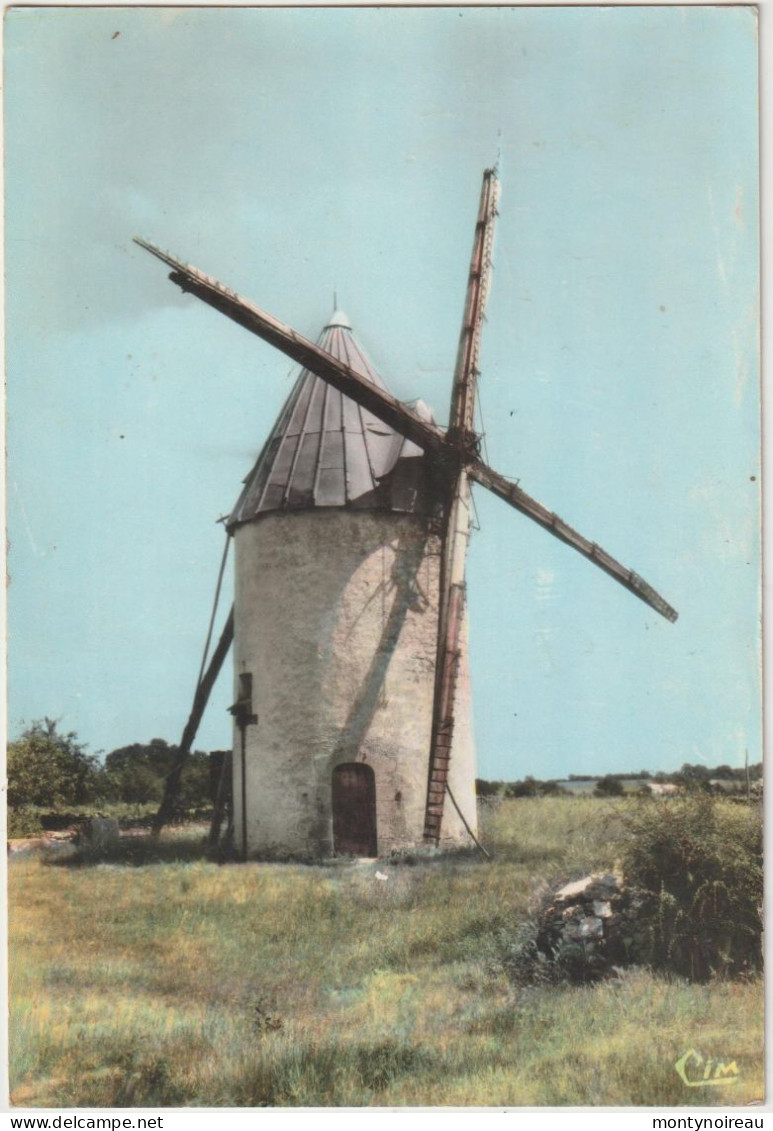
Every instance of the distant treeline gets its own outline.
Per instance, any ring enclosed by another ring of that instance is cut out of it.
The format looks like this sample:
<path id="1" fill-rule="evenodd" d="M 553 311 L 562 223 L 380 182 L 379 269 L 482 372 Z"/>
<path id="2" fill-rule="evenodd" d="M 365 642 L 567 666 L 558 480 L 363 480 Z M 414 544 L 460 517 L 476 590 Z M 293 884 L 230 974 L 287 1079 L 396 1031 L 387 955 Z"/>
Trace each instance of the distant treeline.
<path id="1" fill-rule="evenodd" d="M 572 784 L 595 783 L 594 793 L 609 796 L 620 795 L 630 791 L 630 783 L 640 783 L 642 788 L 649 789 L 651 783 L 658 785 L 670 785 L 690 790 L 699 789 L 717 792 L 743 788 L 747 780 L 747 769 L 723 764 L 713 767 L 696 764 L 684 763 L 680 769 L 671 773 L 660 771 L 653 773 L 646 770 L 608 774 L 601 777 L 591 775 L 571 774 L 565 779 L 553 779 L 541 780 L 529 775 L 516 781 L 492 781 L 476 778 L 476 790 L 479 797 L 500 797 L 511 798 L 545 796 L 573 792 Z M 748 766 L 748 779 L 750 783 L 759 782 L 762 777 L 762 762 Z"/>
<path id="2" fill-rule="evenodd" d="M 7 770 L 8 780 L 8 805 L 13 810 L 35 807 L 54 810 L 119 802 L 134 805 L 157 804 L 162 798 L 166 779 L 178 756 L 178 747 L 160 738 L 119 748 L 102 758 L 88 752 L 75 733 L 60 733 L 56 721 L 46 718 L 32 723 L 8 748 Z M 188 756 L 178 797 L 178 807 L 181 812 L 205 809 L 213 805 L 222 752 L 209 753 L 197 750 Z"/>
<path id="3" fill-rule="evenodd" d="M 12 811 L 30 807 L 60 810 L 68 807 L 120 803 L 135 805 L 159 804 L 167 777 L 176 761 L 179 748 L 158 737 L 147 743 L 135 743 L 112 751 L 102 758 L 90 753 L 74 732 L 62 733 L 54 720 L 46 718 L 33 722 L 7 748 L 8 802 Z M 595 783 L 594 793 L 617 796 L 631 789 L 631 782 L 669 784 L 691 789 L 702 788 L 743 787 L 747 770 L 723 764 L 715 767 L 686 763 L 674 773 L 641 771 L 609 774 L 599 779 L 589 775 L 569 774 L 570 787 L 566 790 L 557 779 L 541 780 L 529 775 L 515 782 L 476 780 L 478 796 L 530 797 L 571 792 L 571 784 Z M 224 751 L 209 753 L 197 749 L 188 756 L 177 803 L 181 813 L 213 806 Z M 762 778 L 761 762 L 748 767 L 749 781 L 754 782 Z"/>

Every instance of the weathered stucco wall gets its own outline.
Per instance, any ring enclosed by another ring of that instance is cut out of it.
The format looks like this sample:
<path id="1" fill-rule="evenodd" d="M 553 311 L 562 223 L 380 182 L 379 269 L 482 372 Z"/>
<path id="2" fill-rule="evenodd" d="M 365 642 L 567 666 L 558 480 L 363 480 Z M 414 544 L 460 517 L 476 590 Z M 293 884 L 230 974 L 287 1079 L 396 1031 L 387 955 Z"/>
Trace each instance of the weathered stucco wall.
<path id="1" fill-rule="evenodd" d="M 333 510 L 270 515 L 236 530 L 235 699 L 239 693 L 239 673 L 252 673 L 254 710 L 260 721 L 246 728 L 247 853 L 329 854 L 333 851 L 332 776 L 336 764 L 365 761 L 375 772 L 378 852 L 417 845 L 422 839 L 432 712 L 436 644 L 439 538 L 428 533 L 426 520 L 408 515 Z M 457 723 L 450 775 L 451 788 L 470 825 L 475 828 L 474 759 L 465 630 L 465 645 L 457 695 Z M 242 845 L 241 734 L 234 728 L 234 800 L 236 845 Z M 441 844 L 468 843 L 470 839 L 447 798 Z"/>

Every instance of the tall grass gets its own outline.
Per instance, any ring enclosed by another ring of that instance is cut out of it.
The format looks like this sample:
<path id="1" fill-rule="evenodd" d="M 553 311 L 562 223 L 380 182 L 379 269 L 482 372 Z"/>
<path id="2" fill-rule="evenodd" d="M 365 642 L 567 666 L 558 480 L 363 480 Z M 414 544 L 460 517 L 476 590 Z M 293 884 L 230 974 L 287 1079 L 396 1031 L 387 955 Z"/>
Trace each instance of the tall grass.
<path id="1" fill-rule="evenodd" d="M 495 964 L 497 936 L 524 920 L 538 884 L 613 865 L 628 806 L 585 799 L 505 801 L 485 812 L 485 838 L 496 856 L 491 863 L 469 853 L 405 862 L 312 866 L 257 864 L 220 866 L 203 858 L 194 842 L 171 841 L 132 859 L 57 868 L 37 858 L 14 859 L 11 868 L 11 1075 L 17 1106 L 156 1106 L 669 1104 L 742 1103 L 761 1098 L 761 992 L 758 982 L 693 986 L 638 971 L 614 983 L 588 988 L 544 987 L 514 991 Z M 739 1063 L 740 1080 L 722 1089 L 686 1089 L 672 1065 L 689 1047 Z"/>

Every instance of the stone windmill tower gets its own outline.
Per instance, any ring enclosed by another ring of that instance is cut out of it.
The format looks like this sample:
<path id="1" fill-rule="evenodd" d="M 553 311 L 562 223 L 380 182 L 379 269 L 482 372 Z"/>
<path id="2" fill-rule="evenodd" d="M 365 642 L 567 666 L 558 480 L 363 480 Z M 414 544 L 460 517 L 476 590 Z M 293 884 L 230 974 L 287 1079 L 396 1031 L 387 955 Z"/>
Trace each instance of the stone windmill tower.
<path id="1" fill-rule="evenodd" d="M 346 317 L 336 311 L 316 345 L 195 268 L 141 240 L 136 241 L 172 268 L 170 279 L 282 351 L 304 367 L 226 525 L 236 548 L 236 599 L 207 672 L 203 672 L 155 827 L 168 819 L 184 761 L 221 664 L 234 641 L 234 747 L 232 763 L 235 842 L 244 856 L 262 853 L 371 855 L 421 843 L 438 846 L 457 844 L 475 833 L 474 757 L 470 715 L 465 576 L 472 482 L 485 487 L 578 551 L 668 619 L 676 620 L 676 611 L 641 578 L 481 460 L 474 420 L 480 338 L 489 278 L 498 186 L 494 170 L 486 170 L 483 180 L 447 429 L 439 428 L 422 402 L 402 404 L 387 391 L 356 340 Z"/>
<path id="2" fill-rule="evenodd" d="M 431 742 L 441 546 L 441 501 L 421 449 L 313 373 L 303 369 L 227 523 L 235 544 L 234 665 L 237 694 L 233 791 L 236 841 L 244 851 L 371 855 L 422 842 L 427 788 L 427 755 Z M 475 774 L 465 647 L 456 703 L 457 727 L 449 782 L 471 825 L 475 819 Z M 378 389 L 386 391 L 343 314 L 336 311 L 317 342 L 320 349 L 349 366 Z M 441 844 L 468 841 L 468 835 L 453 808 L 442 821 Z M 413 410 L 431 420 L 428 410 L 417 404 Z"/>

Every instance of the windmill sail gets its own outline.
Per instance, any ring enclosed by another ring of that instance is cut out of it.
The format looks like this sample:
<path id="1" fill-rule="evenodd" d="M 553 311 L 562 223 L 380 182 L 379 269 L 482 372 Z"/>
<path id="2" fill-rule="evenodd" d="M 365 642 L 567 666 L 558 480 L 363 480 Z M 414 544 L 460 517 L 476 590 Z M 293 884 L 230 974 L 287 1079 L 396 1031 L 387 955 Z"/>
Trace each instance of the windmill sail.
<path id="1" fill-rule="evenodd" d="M 472 479 L 512 505 L 556 537 L 578 551 L 670 621 L 677 620 L 677 612 L 654 588 L 596 544 L 574 530 L 554 513 L 477 458 L 471 448 L 445 432 L 335 358 L 272 316 L 200 271 L 141 239 L 134 241 L 173 268 L 171 280 L 217 309 L 347 395 L 385 423 L 438 459 L 440 463 L 454 468 L 462 458 Z"/>
<path id="2" fill-rule="evenodd" d="M 531 497 L 518 486 L 477 459 L 468 465 L 468 473 L 471 479 L 483 486 L 540 525 L 554 536 L 576 550 L 668 620 L 675 623 L 679 614 L 659 593 L 634 571 L 621 563 L 596 543 L 591 541 L 575 530 L 555 513 Z"/>
<path id="3" fill-rule="evenodd" d="M 439 451 L 444 447 L 445 435 L 441 428 L 431 423 L 343 361 L 336 358 L 277 319 L 199 270 L 142 239 L 135 238 L 134 242 L 174 269 L 169 278 L 184 290 L 193 294 L 278 349 L 286 355 L 329 383 L 394 429 L 426 451 Z"/>
<path id="4" fill-rule="evenodd" d="M 471 521 L 471 491 L 463 457 L 459 458 L 447 481 L 441 572 L 434 712 L 429 761 L 424 836 L 426 843 L 439 844 L 452 751 L 457 681 L 461 659 L 461 642 L 466 609 L 465 568 Z M 468 279 L 463 318 L 451 397 L 448 436 L 458 442 L 461 451 L 475 446 L 474 420 L 480 338 L 489 284 L 498 184 L 494 170 L 486 170 L 484 174 Z"/>

